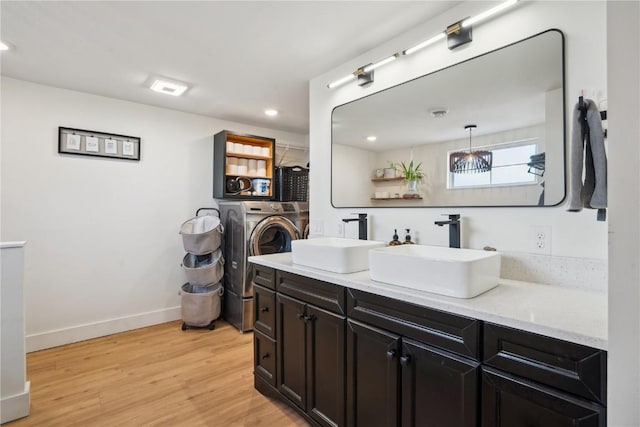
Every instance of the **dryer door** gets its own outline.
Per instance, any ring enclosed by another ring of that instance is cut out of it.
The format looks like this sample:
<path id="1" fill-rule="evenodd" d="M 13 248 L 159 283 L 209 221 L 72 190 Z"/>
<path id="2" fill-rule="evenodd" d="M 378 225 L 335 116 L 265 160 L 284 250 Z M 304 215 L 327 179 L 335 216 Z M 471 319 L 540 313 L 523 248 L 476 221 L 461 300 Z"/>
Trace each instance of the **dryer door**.
<path id="1" fill-rule="evenodd" d="M 287 252 L 291 252 L 291 241 L 296 240 L 300 238 L 300 233 L 294 223 L 287 218 L 282 216 L 269 216 L 257 224 L 251 233 L 250 242 L 250 256 Z"/>

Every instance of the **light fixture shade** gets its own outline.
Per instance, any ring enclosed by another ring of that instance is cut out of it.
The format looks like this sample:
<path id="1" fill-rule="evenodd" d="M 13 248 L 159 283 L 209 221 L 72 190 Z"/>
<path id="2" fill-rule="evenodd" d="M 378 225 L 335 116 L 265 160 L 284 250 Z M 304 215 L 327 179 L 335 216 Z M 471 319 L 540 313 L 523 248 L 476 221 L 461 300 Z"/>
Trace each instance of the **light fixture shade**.
<path id="1" fill-rule="evenodd" d="M 465 125 L 465 129 L 469 130 L 469 150 L 451 153 L 449 157 L 449 171 L 452 173 L 482 173 L 491 171 L 492 165 L 492 152 L 483 150 L 472 151 L 471 147 L 472 137 L 472 130 L 478 127 L 474 124 Z"/>
<path id="2" fill-rule="evenodd" d="M 456 152 L 450 154 L 449 170 L 453 173 L 480 173 L 489 172 L 492 167 L 492 153 L 489 151 L 479 150 L 470 152 L 466 151 Z"/>

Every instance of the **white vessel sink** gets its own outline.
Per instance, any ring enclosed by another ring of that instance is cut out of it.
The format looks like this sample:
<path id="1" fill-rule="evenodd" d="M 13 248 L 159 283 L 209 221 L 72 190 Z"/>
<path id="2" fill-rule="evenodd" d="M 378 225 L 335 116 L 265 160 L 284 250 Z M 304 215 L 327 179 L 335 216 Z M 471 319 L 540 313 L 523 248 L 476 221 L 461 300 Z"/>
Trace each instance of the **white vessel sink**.
<path id="1" fill-rule="evenodd" d="M 387 243 L 378 241 L 363 240 L 328 237 L 304 240 L 294 240 L 291 242 L 292 248 L 292 262 L 296 264 L 316 268 L 337 273 L 350 273 L 367 270 L 369 267 L 369 258 L 368 251 L 373 248 L 377 248 L 384 247 Z"/>
<path id="2" fill-rule="evenodd" d="M 369 254 L 370 276 L 372 280 L 432 293 L 461 298 L 472 298 L 498 285 L 500 271 L 500 253 L 468 249 L 458 249 L 442 247 L 419 245 L 401 245 L 371 250 Z"/>

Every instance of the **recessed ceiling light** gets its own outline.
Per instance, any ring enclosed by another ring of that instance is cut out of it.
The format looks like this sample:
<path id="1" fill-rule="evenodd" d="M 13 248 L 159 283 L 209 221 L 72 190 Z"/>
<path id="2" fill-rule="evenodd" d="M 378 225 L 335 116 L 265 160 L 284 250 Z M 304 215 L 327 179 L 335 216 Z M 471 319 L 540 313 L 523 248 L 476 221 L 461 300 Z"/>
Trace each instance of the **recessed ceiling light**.
<path id="1" fill-rule="evenodd" d="M 273 117 L 278 115 L 279 114 L 278 110 L 274 109 L 265 109 L 264 112 L 264 114 L 270 117 Z"/>
<path id="2" fill-rule="evenodd" d="M 378 138 L 374 135 L 370 135 L 372 136 L 367 136 L 366 139 L 367 141 L 372 142 L 376 141 L 377 139 Z"/>
<path id="3" fill-rule="evenodd" d="M 167 81 L 166 80 L 156 79 L 152 84 L 150 89 L 157 92 L 174 96 L 179 96 L 183 94 L 189 87 L 185 85 L 180 83 Z"/>
<path id="4" fill-rule="evenodd" d="M 1 41 L 0 42 L 0 51 L 5 51 L 10 50 L 10 46 L 7 44 Z"/>

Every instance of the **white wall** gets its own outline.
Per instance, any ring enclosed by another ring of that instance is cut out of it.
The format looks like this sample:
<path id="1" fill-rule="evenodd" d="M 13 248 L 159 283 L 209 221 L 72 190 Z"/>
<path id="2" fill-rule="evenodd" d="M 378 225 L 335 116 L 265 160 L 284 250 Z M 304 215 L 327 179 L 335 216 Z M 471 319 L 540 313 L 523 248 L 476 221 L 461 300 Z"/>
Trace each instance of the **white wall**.
<path id="1" fill-rule="evenodd" d="M 611 1 L 607 5 L 607 52 L 609 97 L 608 101 L 609 147 L 609 305 L 609 340 L 608 367 L 609 425 L 613 427 L 636 427 L 640 425 L 640 314 L 640 184 L 640 105 L 640 3 Z"/>
<path id="2" fill-rule="evenodd" d="M 606 85 L 605 14 L 606 3 L 602 2 L 544 2 L 521 2 L 508 12 L 473 28 L 473 43 L 450 52 L 444 42 L 430 47 L 412 56 L 403 58 L 375 71 L 375 82 L 367 88 L 362 88 L 353 83 L 331 90 L 326 85 L 362 66 L 413 45 L 433 35 L 450 24 L 487 8 L 487 2 L 467 2 L 325 74 L 312 80 L 310 86 L 310 151 L 315 167 L 311 172 L 312 185 L 310 203 L 311 234 L 334 234 L 335 224 L 355 209 L 333 209 L 330 202 L 330 182 L 319 179 L 330 172 L 331 148 L 327 142 L 331 137 L 331 111 L 336 106 L 530 36 L 551 28 L 558 28 L 565 33 L 566 64 L 567 124 L 581 89 L 605 92 Z M 607 223 L 595 221 L 595 212 L 567 213 L 564 207 L 548 208 L 414 209 L 358 209 L 371 215 L 371 238 L 390 241 L 394 229 L 410 228 L 417 231 L 416 240 L 423 244 L 448 245 L 447 230 L 433 225 L 433 221 L 441 218 L 440 214 L 456 212 L 464 215 L 463 242 L 467 247 L 480 248 L 489 245 L 504 251 L 529 251 L 532 246 L 533 226 L 547 225 L 552 227 L 552 255 L 607 259 Z"/>
<path id="3" fill-rule="evenodd" d="M 186 281 L 179 265 L 184 254 L 178 230 L 181 223 L 194 215 L 197 208 L 213 206 L 212 177 L 213 135 L 223 129 L 277 138 L 278 142 L 306 145 L 306 136 L 274 131 L 250 126 L 6 78 L 2 78 L 1 96 L 2 146 L 2 185 L 1 228 L 2 240 L 28 240 L 25 264 L 25 290 L 27 347 L 29 351 L 179 318 L 179 286 Z M 58 125 L 141 137 L 141 162 L 62 155 L 57 153 Z"/>
<path id="4" fill-rule="evenodd" d="M 330 179 L 330 174 L 323 174 L 324 180 L 327 181 L 331 179 L 336 196 L 333 201 L 334 205 L 339 206 L 356 206 L 371 203 L 373 188 L 371 181 L 373 171 L 375 167 L 375 153 L 370 151 L 350 146 L 336 144 L 333 148 L 334 152 L 334 170 L 337 171 Z"/>

